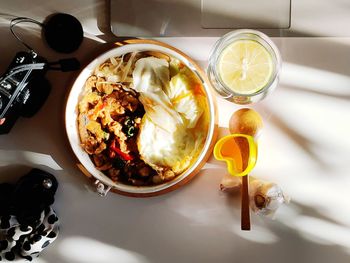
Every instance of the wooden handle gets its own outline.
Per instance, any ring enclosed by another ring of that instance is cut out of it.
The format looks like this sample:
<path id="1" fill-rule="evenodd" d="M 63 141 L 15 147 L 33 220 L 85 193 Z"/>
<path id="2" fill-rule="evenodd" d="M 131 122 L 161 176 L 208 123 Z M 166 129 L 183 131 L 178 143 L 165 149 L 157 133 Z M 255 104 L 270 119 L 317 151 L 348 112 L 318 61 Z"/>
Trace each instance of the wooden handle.
<path id="1" fill-rule="evenodd" d="M 241 229 L 244 230 L 249 230 L 251 229 L 250 218 L 249 202 L 248 183 L 249 185 L 248 179 L 248 175 L 242 177 L 242 181 L 241 198 Z"/>
<path id="2" fill-rule="evenodd" d="M 241 200 L 241 230 L 249 230 L 251 229 L 250 218 L 249 197 L 248 180 L 248 175 L 244 175 L 246 176 L 242 176 Z M 242 170 L 246 169 L 247 165 L 248 165 L 249 155 L 249 146 L 248 141 L 244 138 L 239 138 L 239 137 L 235 139 L 240 148 L 241 152 L 242 160 Z"/>

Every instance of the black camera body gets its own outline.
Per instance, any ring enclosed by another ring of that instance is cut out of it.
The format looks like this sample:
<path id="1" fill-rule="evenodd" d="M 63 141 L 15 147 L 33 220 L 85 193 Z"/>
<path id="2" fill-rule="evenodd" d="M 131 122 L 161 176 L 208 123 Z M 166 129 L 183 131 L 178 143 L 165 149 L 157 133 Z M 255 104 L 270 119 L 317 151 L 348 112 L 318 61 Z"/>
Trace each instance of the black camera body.
<path id="1" fill-rule="evenodd" d="M 0 125 L 0 134 L 9 133 L 19 116 L 26 117 L 31 117 L 40 109 L 49 95 L 51 88 L 50 84 L 45 77 L 49 65 L 46 59 L 37 55 L 33 50 L 29 52 L 18 52 L 6 71 L 4 75 L 0 77 Z"/>

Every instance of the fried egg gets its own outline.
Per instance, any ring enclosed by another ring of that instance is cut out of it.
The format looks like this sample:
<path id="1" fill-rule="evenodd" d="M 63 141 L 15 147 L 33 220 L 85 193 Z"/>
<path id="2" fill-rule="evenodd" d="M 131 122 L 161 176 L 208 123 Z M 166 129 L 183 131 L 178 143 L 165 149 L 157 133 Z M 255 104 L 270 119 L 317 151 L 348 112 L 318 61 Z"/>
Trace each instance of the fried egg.
<path id="1" fill-rule="evenodd" d="M 169 66 L 169 62 L 164 59 L 152 57 L 140 58 L 136 63 L 133 73 L 133 85 L 135 90 L 141 94 L 139 98 L 144 107 L 146 112 L 142 119 L 138 139 L 138 148 L 141 158 L 150 166 L 161 174 L 169 170 L 173 171 L 175 174 L 179 174 L 188 168 L 192 162 L 196 157 L 201 145 L 204 141 L 206 132 L 203 125 L 200 124 L 200 120 L 203 113 L 203 105 L 201 104 L 204 94 L 199 94 L 197 90 L 202 88 L 200 82 L 194 78 L 192 71 L 182 65 L 178 71 L 174 76 L 170 76 Z"/>

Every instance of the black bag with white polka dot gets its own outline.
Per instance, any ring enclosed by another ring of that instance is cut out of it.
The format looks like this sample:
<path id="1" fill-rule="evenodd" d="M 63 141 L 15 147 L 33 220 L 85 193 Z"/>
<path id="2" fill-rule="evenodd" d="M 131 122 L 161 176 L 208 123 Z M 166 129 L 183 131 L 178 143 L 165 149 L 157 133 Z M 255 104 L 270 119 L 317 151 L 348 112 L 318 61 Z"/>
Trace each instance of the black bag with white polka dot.
<path id="1" fill-rule="evenodd" d="M 47 247 L 56 239 L 59 232 L 59 223 L 57 215 L 51 206 L 54 201 L 54 195 L 58 187 L 58 183 L 54 176 L 48 173 L 38 169 L 33 169 L 19 180 L 16 185 L 5 184 L 0 184 L 0 218 L 0 261 L 14 261 L 18 259 L 26 259 L 30 261 L 39 255 L 41 251 Z"/>

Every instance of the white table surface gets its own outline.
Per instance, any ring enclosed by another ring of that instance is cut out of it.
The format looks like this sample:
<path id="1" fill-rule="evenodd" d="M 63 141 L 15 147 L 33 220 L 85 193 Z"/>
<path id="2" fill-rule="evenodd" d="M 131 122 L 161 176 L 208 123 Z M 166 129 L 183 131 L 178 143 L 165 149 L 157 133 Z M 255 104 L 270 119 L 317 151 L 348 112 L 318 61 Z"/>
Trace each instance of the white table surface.
<path id="1" fill-rule="evenodd" d="M 259 160 L 251 175 L 278 183 L 292 199 L 290 204 L 281 208 L 273 220 L 252 215 L 252 231 L 243 233 L 240 229 L 240 214 L 239 201 L 231 199 L 219 190 L 219 184 L 226 167 L 204 169 L 187 185 L 173 192 L 157 197 L 142 199 L 130 198 L 111 193 L 102 198 L 92 191 L 89 183 L 76 167 L 64 132 L 63 115 L 65 97 L 77 73 L 48 72 L 47 76 L 53 86 L 48 100 L 38 114 L 29 119 L 20 118 L 9 135 L 0 135 L 0 182 L 14 181 L 33 167 L 41 168 L 55 175 L 60 183 L 54 206 L 61 222 L 61 231 L 58 238 L 35 262 L 60 263 L 121 262 L 125 263 L 202 262 L 295 262 L 344 263 L 350 260 L 350 77 L 350 38 L 273 38 L 282 53 L 283 66 L 279 88 L 263 101 L 251 106 L 263 116 L 265 126 L 259 141 Z M 84 26 L 85 38 L 81 47 L 74 55 L 83 61 L 102 44 L 93 36 L 101 34 L 97 28 L 97 13 L 100 1 L 87 1 L 85 6 L 75 4 L 70 1 L 49 2 L 40 6 L 21 1 L 14 1 L 6 4 L 2 10 L 15 15 L 28 15 L 41 20 L 54 11 L 68 12 L 78 17 Z M 175 46 L 194 58 L 202 67 L 206 67 L 208 54 L 216 38 L 169 38 L 161 40 Z M 5 20 L 0 23 L 0 70 L 4 71 L 17 51 L 24 50 L 10 34 Z M 33 34 L 26 38 L 40 54 L 51 60 L 67 57 L 50 50 L 38 38 L 40 32 L 33 27 Z M 239 106 L 218 98 L 219 122 L 223 133 L 227 127 L 229 117 Z"/>

